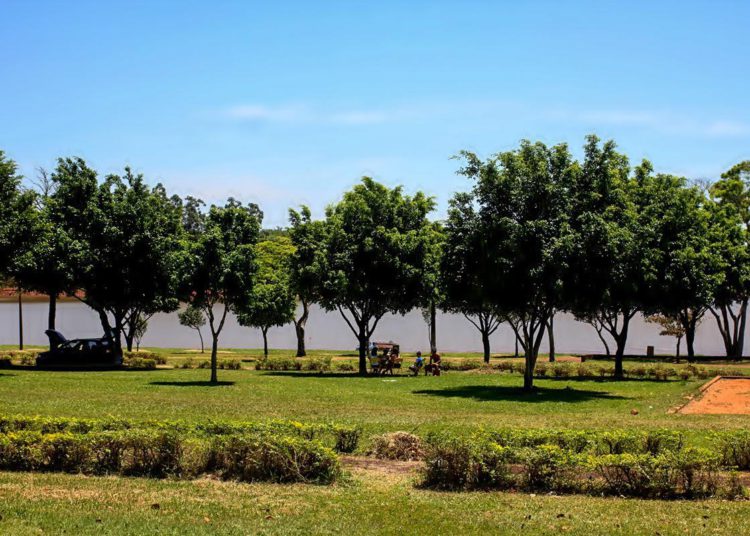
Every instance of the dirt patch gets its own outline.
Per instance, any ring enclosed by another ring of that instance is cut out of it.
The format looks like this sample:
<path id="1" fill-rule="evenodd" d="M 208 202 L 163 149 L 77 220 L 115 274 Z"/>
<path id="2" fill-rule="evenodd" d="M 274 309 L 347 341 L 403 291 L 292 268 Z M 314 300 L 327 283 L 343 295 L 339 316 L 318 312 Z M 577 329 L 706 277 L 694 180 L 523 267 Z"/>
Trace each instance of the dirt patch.
<path id="1" fill-rule="evenodd" d="M 375 472 L 396 475 L 407 475 L 416 473 L 421 466 L 423 462 L 415 461 L 404 461 L 384 460 L 370 457 L 350 456 L 342 456 L 341 461 L 343 466 L 349 469 L 357 469 L 370 472 Z"/>
<path id="2" fill-rule="evenodd" d="M 703 386 L 699 395 L 680 409 L 678 413 L 689 414 L 735 414 L 750 415 L 750 378 L 739 378 L 717 377 Z"/>

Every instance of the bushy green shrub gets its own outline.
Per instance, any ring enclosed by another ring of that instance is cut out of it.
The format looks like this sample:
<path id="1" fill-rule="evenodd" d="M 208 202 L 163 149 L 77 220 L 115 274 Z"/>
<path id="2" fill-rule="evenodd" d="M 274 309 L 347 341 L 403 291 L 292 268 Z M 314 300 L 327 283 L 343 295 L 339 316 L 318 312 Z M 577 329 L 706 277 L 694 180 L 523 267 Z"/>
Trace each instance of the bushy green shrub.
<path id="1" fill-rule="evenodd" d="M 288 357 L 270 357 L 258 359 L 255 366 L 256 370 L 279 371 L 301 370 L 303 364 L 302 360 Z"/>
<path id="2" fill-rule="evenodd" d="M 362 433 L 361 427 L 355 426 L 345 426 L 335 425 L 331 427 L 335 440 L 335 444 L 334 448 L 337 452 L 346 453 L 352 453 L 357 449 Z"/>
<path id="3" fill-rule="evenodd" d="M 721 457 L 723 466 L 734 468 L 738 470 L 750 470 L 750 431 L 744 430 L 734 430 L 732 431 L 720 432 L 715 434 L 714 441 L 717 446 L 717 451 Z"/>
<path id="4" fill-rule="evenodd" d="M 160 431 L 142 430 L 133 430 L 121 435 L 125 442 L 125 447 L 122 452 L 121 465 L 121 471 L 123 475 L 138 476 L 161 477 L 180 474 L 181 470 L 180 462 L 182 455 L 181 439 L 174 433 Z"/>
<path id="5" fill-rule="evenodd" d="M 572 374 L 571 366 L 567 363 L 554 363 L 551 367 L 552 376 L 556 378 L 569 378 Z"/>
<path id="6" fill-rule="evenodd" d="M 606 455 L 590 459 L 590 467 L 603 479 L 603 490 L 608 493 L 625 496 L 648 498 L 674 498 L 681 497 L 690 498 L 709 497 L 716 494 L 718 486 L 717 472 L 718 468 L 718 457 L 704 449 L 687 448 L 677 452 L 668 451 L 657 456 L 645 454 L 626 454 Z"/>
<path id="7" fill-rule="evenodd" d="M 545 444 L 537 447 L 527 447 L 520 450 L 514 455 L 515 461 L 519 462 L 522 469 L 521 485 L 527 490 L 550 491 L 567 491 L 573 489 L 574 485 L 573 471 L 575 464 L 574 455 L 556 445 Z"/>
<path id="8" fill-rule="evenodd" d="M 351 372 L 357 370 L 354 364 L 349 361 L 337 361 L 332 364 L 335 371 L 339 371 L 346 372 Z"/>
<path id="9" fill-rule="evenodd" d="M 514 368 L 514 363 L 511 361 L 500 361 L 497 365 L 497 369 L 502 372 L 513 372 Z"/>
<path id="10" fill-rule="evenodd" d="M 217 367 L 220 369 L 233 370 L 241 370 L 241 362 L 235 358 L 230 360 L 222 360 L 217 363 Z"/>
<path id="11" fill-rule="evenodd" d="M 144 350 L 140 350 L 136 351 L 128 351 L 124 352 L 124 359 L 129 360 L 138 358 L 143 359 L 149 359 L 154 360 L 156 364 L 163 365 L 167 363 L 167 359 L 165 355 L 156 352 Z"/>
<path id="12" fill-rule="evenodd" d="M 310 358 L 304 361 L 302 365 L 302 370 L 311 371 L 326 372 L 331 370 L 331 356 L 325 356 L 321 357 Z"/>
<path id="13" fill-rule="evenodd" d="M 386 459 L 407 461 L 420 459 L 423 455 L 422 440 L 416 435 L 403 431 L 381 434 L 371 437 L 371 454 L 380 459 Z"/>
<path id="14" fill-rule="evenodd" d="M 546 377 L 549 369 L 548 364 L 544 362 L 539 362 L 535 365 L 535 369 L 534 372 L 537 377 Z"/>
<path id="15" fill-rule="evenodd" d="M 504 489 L 511 486 L 512 481 L 507 460 L 507 450 L 496 443 L 480 438 L 466 438 L 445 434 L 434 434 L 427 437 L 425 452 L 425 463 L 422 473 L 422 485 L 426 487 L 449 490 L 492 489 Z"/>
<path id="16" fill-rule="evenodd" d="M 208 459 L 207 469 L 216 473 L 222 478 L 246 482 L 265 481 L 281 483 L 304 482 L 327 484 L 333 482 L 340 475 L 340 466 L 334 452 L 318 442 L 305 440 L 298 438 L 262 434 L 253 436 L 226 436 L 216 438 L 211 444 Z"/>
<path id="17" fill-rule="evenodd" d="M 132 357 L 124 361 L 125 366 L 129 368 L 147 370 L 151 370 L 156 369 L 156 361 L 152 359 L 146 358 L 136 357 Z"/>

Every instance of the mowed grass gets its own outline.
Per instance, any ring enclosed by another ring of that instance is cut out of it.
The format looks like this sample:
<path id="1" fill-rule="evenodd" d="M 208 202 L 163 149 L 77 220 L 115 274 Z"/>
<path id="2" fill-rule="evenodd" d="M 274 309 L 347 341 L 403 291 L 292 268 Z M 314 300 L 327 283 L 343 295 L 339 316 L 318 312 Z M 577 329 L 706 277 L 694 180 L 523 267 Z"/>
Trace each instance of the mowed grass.
<path id="1" fill-rule="evenodd" d="M 440 428 L 471 429 L 478 427 L 617 428 L 643 427 L 706 430 L 746 426 L 747 418 L 740 416 L 711 416 L 670 414 L 667 410 L 682 403 L 703 382 L 687 381 L 538 379 L 536 392 L 526 394 L 519 390 L 523 378 L 518 374 L 463 372 L 448 372 L 439 377 L 397 375 L 393 377 L 359 377 L 353 374 L 321 374 L 313 372 L 272 372 L 247 369 L 219 371 L 220 386 L 208 384 L 209 371 L 205 369 L 159 369 L 151 371 L 98 371 L 94 372 L 42 371 L 20 368 L 0 370 L 0 406 L 5 414 L 88 417 L 111 416 L 136 419 L 182 419 L 190 421 L 223 420 L 294 419 L 307 422 L 336 422 L 362 425 L 366 431 L 404 430 L 421 433 Z"/>
<path id="2" fill-rule="evenodd" d="M 355 471 L 348 481 L 326 487 L 307 485 L 239 484 L 206 479 L 191 481 L 172 481 L 56 474 L 0 473 L 0 533 L 17 535 L 36 534 L 107 534 L 128 535 L 157 534 L 258 534 L 266 535 L 327 534 L 460 535 L 487 534 L 665 535 L 704 534 L 745 534 L 748 507 L 746 503 L 722 501 L 650 501 L 578 496 L 556 496 L 490 492 L 446 493 L 422 490 L 414 487 L 413 476 L 370 471 Z"/>

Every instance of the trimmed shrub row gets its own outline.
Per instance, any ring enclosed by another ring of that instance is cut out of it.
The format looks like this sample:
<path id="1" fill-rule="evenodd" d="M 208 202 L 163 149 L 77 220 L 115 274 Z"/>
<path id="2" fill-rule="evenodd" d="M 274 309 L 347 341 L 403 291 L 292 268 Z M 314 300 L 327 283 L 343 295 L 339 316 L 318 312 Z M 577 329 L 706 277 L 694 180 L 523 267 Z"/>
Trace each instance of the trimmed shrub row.
<path id="1" fill-rule="evenodd" d="M 465 438 L 442 434 L 430 436 L 426 442 L 425 466 L 422 476 L 422 484 L 426 487 L 450 490 L 497 489 L 514 489 L 545 492 L 603 494 L 634 497 L 667 499 L 682 498 L 698 498 L 718 496 L 736 498 L 745 496 L 745 491 L 736 477 L 724 478 L 717 474 L 721 466 L 720 456 L 708 450 L 689 447 L 675 451 L 666 450 L 657 455 L 632 453 L 595 455 L 578 454 L 555 445 L 546 444 L 535 447 L 505 447 L 485 437 Z"/>
<path id="2" fill-rule="evenodd" d="M 326 372 L 332 370 L 332 359 L 328 356 L 323 357 L 319 357 L 300 359 L 289 357 L 274 357 L 262 358 L 256 361 L 255 366 L 255 370 L 280 371 L 311 371 Z"/>
<path id="3" fill-rule="evenodd" d="M 104 419 L 90 419 L 55 417 L 0 416 L 0 433 L 6 434 L 15 432 L 30 431 L 44 434 L 63 433 L 82 434 L 138 430 L 153 430 L 169 433 L 177 433 L 189 436 L 212 436 L 243 435 L 260 433 L 274 435 L 295 436 L 308 440 L 317 440 L 340 452 L 349 453 L 357 449 L 361 436 L 360 427 L 335 424 L 304 424 L 296 421 L 276 420 L 257 422 L 233 422 L 209 421 L 198 423 L 190 423 L 182 421 L 135 421 L 114 418 Z"/>
<path id="4" fill-rule="evenodd" d="M 211 364 L 209 360 L 203 360 L 197 361 L 190 357 L 175 365 L 175 368 L 186 369 L 206 369 L 210 368 Z M 229 360 L 217 360 L 217 368 L 229 370 L 241 370 L 241 361 L 236 359 L 231 359 Z"/>
<path id="5" fill-rule="evenodd" d="M 217 475 L 221 478 L 246 482 L 265 481 L 284 483 L 291 482 L 331 483 L 340 475 L 340 468 L 335 452 L 318 442 L 296 437 L 262 433 L 238 436 L 220 436 L 200 439 L 186 436 L 170 431 L 148 430 L 128 430 L 112 432 L 92 432 L 87 434 L 59 433 L 50 434 L 28 431 L 0 434 L 0 470 L 56 471 L 91 474 L 112 474 L 158 478 L 172 477 L 189 478 L 208 473 Z"/>
<path id="6" fill-rule="evenodd" d="M 156 364 L 160 365 L 164 365 L 167 363 L 167 359 L 165 355 L 157 353 L 152 351 L 142 350 L 136 351 L 124 351 L 124 359 L 127 360 L 136 358 L 153 360 Z"/>

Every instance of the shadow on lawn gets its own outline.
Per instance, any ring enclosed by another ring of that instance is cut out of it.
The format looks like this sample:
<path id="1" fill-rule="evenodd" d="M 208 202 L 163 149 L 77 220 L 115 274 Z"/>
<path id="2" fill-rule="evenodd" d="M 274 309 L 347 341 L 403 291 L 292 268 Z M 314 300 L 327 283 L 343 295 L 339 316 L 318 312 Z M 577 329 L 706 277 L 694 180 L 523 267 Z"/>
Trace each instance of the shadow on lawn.
<path id="1" fill-rule="evenodd" d="M 562 389 L 536 388 L 530 392 L 524 392 L 520 387 L 472 385 L 468 386 L 454 387 L 443 389 L 429 389 L 413 391 L 414 394 L 451 398 L 456 397 L 473 399 L 479 401 L 506 401 L 536 403 L 555 402 L 585 402 L 591 400 L 624 400 L 630 398 L 599 391 L 584 390 L 567 388 Z"/>
<path id="2" fill-rule="evenodd" d="M 305 371 L 262 371 L 261 374 L 268 376 L 279 376 L 305 378 L 337 378 L 342 379 L 363 378 L 365 379 L 370 377 L 375 378 L 383 378 L 380 376 L 372 376 L 370 375 L 364 376 L 351 372 L 327 372 Z"/>
<path id="3" fill-rule="evenodd" d="M 232 381 L 221 381 L 213 383 L 209 381 L 154 381 L 149 383 L 149 385 L 183 387 L 211 387 L 230 386 L 236 383 Z"/>

